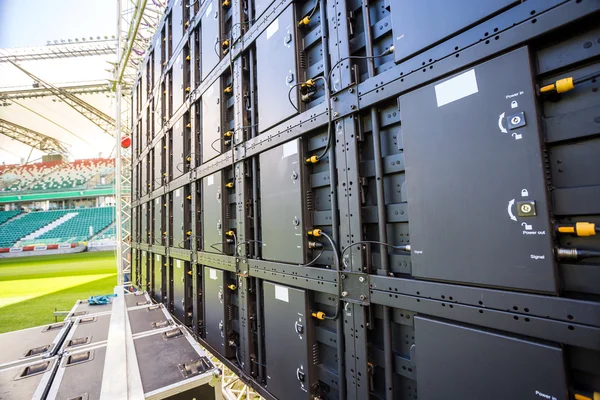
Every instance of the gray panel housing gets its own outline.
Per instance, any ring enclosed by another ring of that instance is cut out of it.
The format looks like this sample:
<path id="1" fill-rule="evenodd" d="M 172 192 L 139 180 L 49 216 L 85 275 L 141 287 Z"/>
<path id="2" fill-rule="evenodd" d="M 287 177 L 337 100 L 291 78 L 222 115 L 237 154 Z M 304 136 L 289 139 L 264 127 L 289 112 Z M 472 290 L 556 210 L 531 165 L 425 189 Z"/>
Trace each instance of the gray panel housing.
<path id="1" fill-rule="evenodd" d="M 568 395 L 562 350 L 558 346 L 538 343 L 420 317 L 415 317 L 415 339 L 418 379 L 418 392 L 420 400 L 449 399 L 471 399 L 484 398 L 492 400 L 517 399 L 535 399 L 540 398 L 562 400 L 569 399 Z"/>
<path id="2" fill-rule="evenodd" d="M 217 52 L 221 53 L 220 38 L 220 23 L 219 14 L 221 10 L 220 0 L 208 0 L 211 4 L 206 8 L 205 13 L 202 17 L 201 22 L 201 61 L 202 81 L 212 71 L 219 61 L 220 57 Z"/>
<path id="3" fill-rule="evenodd" d="M 177 259 L 173 259 L 173 293 L 172 297 L 173 303 L 173 313 L 177 319 L 183 323 L 186 323 L 186 309 L 185 278 L 187 274 L 187 262 Z"/>
<path id="4" fill-rule="evenodd" d="M 171 170 L 172 178 L 174 179 L 182 175 L 184 171 L 184 125 L 183 118 L 179 118 L 174 125 L 171 131 L 171 150 L 172 158 Z"/>
<path id="5" fill-rule="evenodd" d="M 263 248 L 262 253 L 264 259 L 302 264 L 306 262 L 306 234 L 303 201 L 305 197 L 303 180 L 304 180 L 304 166 L 302 158 L 302 148 L 300 138 L 260 154 L 260 164 L 268 167 L 260 170 L 261 197 L 262 237 Z"/>
<path id="6" fill-rule="evenodd" d="M 204 267 L 203 275 L 204 293 L 204 302 L 205 308 L 204 312 L 205 330 L 205 340 L 216 350 L 221 354 L 227 357 L 233 356 L 235 352 L 228 344 L 228 332 L 230 328 L 229 314 L 228 312 L 230 305 L 230 291 L 227 287 L 229 282 L 224 271 L 207 267 Z"/>
<path id="7" fill-rule="evenodd" d="M 174 190 L 171 195 L 172 197 L 172 208 L 171 212 L 172 220 L 172 229 L 171 233 L 172 241 L 172 246 L 178 248 L 184 248 L 186 243 L 185 244 L 184 225 L 184 211 L 183 207 L 184 199 L 184 191 L 183 187 Z"/>
<path id="8" fill-rule="evenodd" d="M 463 0 L 459 4 L 442 0 L 413 1 L 409 0 L 395 0 L 390 2 L 392 7 L 392 21 L 396 62 L 401 61 L 455 33 L 486 18 L 502 9 L 519 2 L 512 0 Z M 424 25 L 428 29 L 423 29 Z"/>
<path id="9" fill-rule="evenodd" d="M 266 350 L 267 384 L 271 393 L 279 399 L 308 399 L 312 382 L 312 368 L 309 357 L 311 342 L 310 318 L 306 291 L 264 281 L 263 288 L 264 298 L 265 342 L 269 344 Z"/>
<path id="10" fill-rule="evenodd" d="M 544 173 L 534 87 L 530 75 L 521 71 L 531 71 L 528 48 L 521 48 L 437 83 L 425 87 L 400 97 L 411 239 L 413 275 L 417 277 L 546 292 L 556 292 L 555 270 Z M 533 202 L 537 212 L 535 216 L 519 216 L 520 202 Z M 512 130 L 508 129 L 509 120 L 520 113 L 525 115 L 526 125 Z"/>
<path id="11" fill-rule="evenodd" d="M 203 237 L 203 249 L 208 252 L 222 251 L 224 246 L 219 243 L 223 241 L 223 215 L 222 172 L 220 171 L 212 175 L 206 177 L 202 179 L 202 184 L 203 210 L 202 215 Z"/>
<path id="12" fill-rule="evenodd" d="M 293 107 L 288 98 L 288 93 L 291 87 L 298 82 L 296 58 L 295 28 L 296 24 L 294 17 L 293 7 L 291 5 L 256 39 L 257 67 L 257 74 L 259 131 L 262 131 L 288 118 L 297 112 L 294 106 L 298 106 L 296 88 L 289 96 L 294 104 Z"/>
<path id="13" fill-rule="evenodd" d="M 221 112 L 220 99 L 220 89 L 219 78 L 217 81 L 207 89 L 202 98 L 202 129 L 201 138 L 202 160 L 205 162 L 220 154 L 216 149 L 221 149 L 220 136 L 221 126 L 220 116 Z"/>

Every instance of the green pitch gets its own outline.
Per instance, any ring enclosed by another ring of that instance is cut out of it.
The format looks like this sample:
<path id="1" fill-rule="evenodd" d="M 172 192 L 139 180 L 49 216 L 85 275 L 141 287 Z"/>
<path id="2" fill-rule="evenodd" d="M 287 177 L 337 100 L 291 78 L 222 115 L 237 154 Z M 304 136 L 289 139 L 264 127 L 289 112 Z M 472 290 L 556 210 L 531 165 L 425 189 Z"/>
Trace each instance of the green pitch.
<path id="1" fill-rule="evenodd" d="M 112 293 L 116 282 L 116 268 L 114 252 L 100 252 L 98 253 L 81 253 L 66 255 L 57 255 L 0 259 L 0 333 L 52 323 L 56 320 L 53 315 L 55 309 L 60 311 L 71 310 L 76 300 L 86 299 L 91 295 Z"/>

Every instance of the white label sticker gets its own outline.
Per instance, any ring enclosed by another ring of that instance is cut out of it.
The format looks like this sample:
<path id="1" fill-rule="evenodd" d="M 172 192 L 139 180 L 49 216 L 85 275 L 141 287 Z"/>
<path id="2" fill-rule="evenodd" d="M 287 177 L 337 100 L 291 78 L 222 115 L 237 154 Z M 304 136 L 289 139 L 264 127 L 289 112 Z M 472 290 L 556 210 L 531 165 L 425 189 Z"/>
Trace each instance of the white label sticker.
<path id="1" fill-rule="evenodd" d="M 266 37 L 268 41 L 272 35 L 276 33 L 278 31 L 279 27 L 278 19 L 277 19 L 267 28 L 266 33 Z"/>
<path id="2" fill-rule="evenodd" d="M 177 268 L 181 268 L 181 262 L 180 260 L 176 260 L 176 266 Z"/>
<path id="3" fill-rule="evenodd" d="M 475 71 L 472 69 L 468 71 L 435 86 L 437 105 L 439 107 L 474 94 L 478 92 L 478 86 Z"/>
<path id="4" fill-rule="evenodd" d="M 282 158 L 286 158 L 292 155 L 297 154 L 297 143 L 294 139 L 294 141 L 286 143 L 283 146 L 283 153 Z"/>
<path id="5" fill-rule="evenodd" d="M 288 288 L 286 287 L 275 285 L 275 298 L 282 301 L 289 302 L 289 295 Z"/>
<path id="6" fill-rule="evenodd" d="M 210 279 L 215 280 L 217 280 L 217 275 L 216 270 L 212 269 L 209 269 L 209 275 Z"/>
<path id="7" fill-rule="evenodd" d="M 214 184 L 214 175 L 213 177 L 212 175 L 207 177 L 207 185 L 210 186 Z"/>
<path id="8" fill-rule="evenodd" d="M 176 197 L 180 197 L 181 191 L 181 189 L 177 189 L 176 191 L 175 189 L 175 193 Z"/>

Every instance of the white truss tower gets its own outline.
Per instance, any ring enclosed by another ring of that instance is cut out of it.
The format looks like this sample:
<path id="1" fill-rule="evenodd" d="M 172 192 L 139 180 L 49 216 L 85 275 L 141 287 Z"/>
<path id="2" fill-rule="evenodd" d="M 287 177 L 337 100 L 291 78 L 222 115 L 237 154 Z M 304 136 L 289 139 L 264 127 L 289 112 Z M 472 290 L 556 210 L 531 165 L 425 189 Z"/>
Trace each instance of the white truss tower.
<path id="1" fill-rule="evenodd" d="M 113 86 L 116 96 L 115 128 L 116 146 L 116 169 L 117 173 L 116 186 L 117 206 L 116 211 L 117 241 L 117 263 L 119 284 L 131 285 L 131 254 L 130 250 L 131 232 L 131 149 L 121 147 L 121 140 L 124 133 L 129 133 L 131 124 L 131 91 L 139 70 L 140 65 L 156 31 L 165 9 L 165 5 L 160 0 L 118 0 L 118 21 L 117 25 L 118 37 L 117 61 L 115 66 Z"/>

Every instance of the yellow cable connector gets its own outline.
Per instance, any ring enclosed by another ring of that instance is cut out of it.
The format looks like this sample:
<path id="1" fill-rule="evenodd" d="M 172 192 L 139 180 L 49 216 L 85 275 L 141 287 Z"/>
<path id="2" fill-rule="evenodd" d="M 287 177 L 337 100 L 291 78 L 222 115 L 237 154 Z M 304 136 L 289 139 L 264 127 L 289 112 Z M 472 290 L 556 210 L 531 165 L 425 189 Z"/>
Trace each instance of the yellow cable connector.
<path id="1" fill-rule="evenodd" d="M 186 87 L 185 91 L 188 92 L 190 92 L 191 88 L 190 87 Z"/>
<path id="2" fill-rule="evenodd" d="M 541 93 L 546 93 L 555 91 L 557 93 L 563 93 L 572 90 L 574 87 L 574 81 L 572 77 L 567 77 L 569 78 L 564 78 L 559 80 L 554 83 L 544 86 L 540 90 Z"/>
<path id="3" fill-rule="evenodd" d="M 230 231 L 226 231 L 225 234 L 225 235 L 230 236 L 234 236 L 234 231 L 232 230 L 228 230 Z"/>
<path id="4" fill-rule="evenodd" d="M 231 1 L 229 0 L 225 0 L 222 2 L 222 6 L 225 7 L 227 7 L 231 5 Z"/>
<path id="5" fill-rule="evenodd" d="M 230 41 L 227 39 L 222 42 L 222 46 L 223 50 L 225 50 L 229 47 Z"/>
<path id="6" fill-rule="evenodd" d="M 187 271 L 188 275 L 193 275 L 193 271 L 188 271 L 188 273 Z"/>
<path id="7" fill-rule="evenodd" d="M 315 82 L 313 79 L 310 79 L 300 85 L 302 86 L 300 87 L 305 88 L 309 88 L 315 86 L 316 83 Z"/>
<path id="8" fill-rule="evenodd" d="M 186 159 L 186 161 L 190 162 L 191 161 L 191 157 L 189 155 Z"/>
<path id="9" fill-rule="evenodd" d="M 227 286 L 229 289 L 233 291 L 233 290 L 237 290 L 235 289 L 237 288 L 235 284 L 231 284 Z"/>
<path id="10" fill-rule="evenodd" d="M 190 196 L 189 194 L 187 197 L 188 200 L 191 200 L 192 198 L 191 194 Z"/>
<path id="11" fill-rule="evenodd" d="M 309 164 L 315 164 L 319 162 L 319 158 L 315 155 L 314 155 L 309 158 L 306 159 L 306 163 Z"/>
<path id="12" fill-rule="evenodd" d="M 189 236 L 193 235 L 192 234 L 192 231 L 188 231 L 185 233 Z"/>
<path id="13" fill-rule="evenodd" d="M 592 392 L 594 393 L 589 393 L 589 395 L 585 395 L 580 393 L 575 393 L 574 395 L 574 399 L 577 400 L 600 400 L 600 392 Z"/>
<path id="14" fill-rule="evenodd" d="M 233 188 L 234 186 L 234 182 L 229 182 L 224 185 L 228 188 Z"/>
<path id="15" fill-rule="evenodd" d="M 574 226 L 570 225 L 564 225 L 558 226 L 557 231 L 561 233 L 573 234 L 580 237 L 595 236 L 597 232 L 596 231 L 596 226 L 594 223 L 584 222 L 577 222 Z"/>
<path id="16" fill-rule="evenodd" d="M 320 320 L 324 320 L 326 314 L 324 312 L 320 311 L 316 312 L 314 312 L 313 311 L 312 316 Z"/>
<path id="17" fill-rule="evenodd" d="M 226 94 L 231 93 L 232 91 L 232 86 L 229 86 L 225 88 L 223 92 Z"/>
<path id="18" fill-rule="evenodd" d="M 190 61 L 191 59 L 190 55 L 186 56 L 186 61 Z"/>
<path id="19" fill-rule="evenodd" d="M 320 229 L 312 229 L 307 232 L 308 235 L 311 236 L 320 237 L 322 233 L 322 230 Z"/>
<path id="20" fill-rule="evenodd" d="M 310 22 L 311 20 L 309 16 L 307 16 L 303 18 L 298 22 L 298 27 L 300 27 L 307 26 Z"/>
<path id="21" fill-rule="evenodd" d="M 191 128 L 191 123 L 188 123 L 186 126 L 186 128 Z"/>
<path id="22" fill-rule="evenodd" d="M 189 21 L 185 21 L 187 22 L 184 24 L 186 28 L 189 26 Z"/>
<path id="23" fill-rule="evenodd" d="M 230 130 L 230 131 L 225 132 L 223 136 L 226 137 L 232 137 L 233 133 L 234 132 Z"/>

